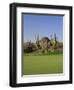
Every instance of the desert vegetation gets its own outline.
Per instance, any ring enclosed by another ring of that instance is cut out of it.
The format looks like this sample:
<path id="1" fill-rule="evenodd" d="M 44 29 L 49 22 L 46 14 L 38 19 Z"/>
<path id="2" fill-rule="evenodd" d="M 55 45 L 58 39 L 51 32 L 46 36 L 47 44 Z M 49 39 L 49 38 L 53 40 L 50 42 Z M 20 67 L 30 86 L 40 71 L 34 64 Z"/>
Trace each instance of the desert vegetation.
<path id="1" fill-rule="evenodd" d="M 48 37 L 45 37 L 39 38 L 39 36 L 38 34 L 35 42 L 36 43 L 32 42 L 31 43 L 31 39 L 30 41 L 24 43 L 23 46 L 24 52 L 26 55 L 33 54 L 43 54 L 54 53 L 52 54 L 59 52 L 57 53 L 62 53 L 63 51 L 63 43 L 57 40 L 57 37 L 55 33 L 53 39 L 52 36 L 50 40 Z"/>

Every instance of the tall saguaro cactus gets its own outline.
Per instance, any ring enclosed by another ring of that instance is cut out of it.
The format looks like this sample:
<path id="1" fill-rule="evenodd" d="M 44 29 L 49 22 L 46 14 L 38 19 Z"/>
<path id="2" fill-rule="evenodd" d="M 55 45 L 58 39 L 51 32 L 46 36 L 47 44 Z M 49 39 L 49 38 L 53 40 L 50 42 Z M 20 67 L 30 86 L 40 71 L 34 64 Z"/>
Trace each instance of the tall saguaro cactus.
<path id="1" fill-rule="evenodd" d="M 36 43 L 38 50 L 40 46 L 39 43 L 39 34 L 37 36 Z"/>
<path id="2" fill-rule="evenodd" d="M 54 49 L 56 49 L 57 42 L 57 38 L 55 33 L 54 35 Z"/>

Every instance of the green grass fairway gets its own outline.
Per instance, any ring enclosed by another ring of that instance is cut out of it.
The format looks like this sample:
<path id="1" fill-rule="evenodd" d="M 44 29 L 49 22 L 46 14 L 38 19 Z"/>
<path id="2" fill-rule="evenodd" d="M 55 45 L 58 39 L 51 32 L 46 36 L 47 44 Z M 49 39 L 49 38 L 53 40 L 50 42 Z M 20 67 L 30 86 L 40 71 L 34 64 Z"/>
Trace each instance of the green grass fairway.
<path id="1" fill-rule="evenodd" d="M 22 67 L 23 75 L 29 75 L 42 74 L 50 74 L 63 73 L 63 55 L 61 54 L 57 54 L 59 55 L 40 55 L 42 56 L 38 55 L 39 56 L 35 55 L 37 56 L 30 55 L 32 56 L 27 56 L 23 55 L 23 66 Z"/>

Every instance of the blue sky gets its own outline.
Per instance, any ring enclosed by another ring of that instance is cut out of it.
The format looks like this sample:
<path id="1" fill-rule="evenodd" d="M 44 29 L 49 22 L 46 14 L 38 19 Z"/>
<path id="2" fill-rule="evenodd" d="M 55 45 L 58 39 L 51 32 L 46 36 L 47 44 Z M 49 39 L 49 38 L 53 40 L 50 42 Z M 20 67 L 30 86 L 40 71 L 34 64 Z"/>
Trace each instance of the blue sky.
<path id="1" fill-rule="evenodd" d="M 23 36 L 24 42 L 32 40 L 30 41 L 35 42 L 36 38 L 35 38 L 39 33 L 39 38 L 45 37 L 49 37 L 50 40 L 50 36 L 51 34 L 53 38 L 54 37 L 54 33 L 56 33 L 58 40 L 61 41 L 63 40 L 63 16 L 53 15 L 36 15 L 30 14 L 32 15 L 28 14 L 23 14 Z"/>

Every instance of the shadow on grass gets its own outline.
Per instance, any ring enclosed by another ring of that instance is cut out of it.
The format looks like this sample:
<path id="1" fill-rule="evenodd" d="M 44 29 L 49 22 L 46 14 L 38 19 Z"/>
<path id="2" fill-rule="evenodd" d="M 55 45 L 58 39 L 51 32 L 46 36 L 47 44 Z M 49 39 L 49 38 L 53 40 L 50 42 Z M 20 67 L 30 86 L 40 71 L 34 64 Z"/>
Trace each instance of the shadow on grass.
<path id="1" fill-rule="evenodd" d="M 39 56 L 46 55 L 54 55 L 63 54 L 62 50 L 61 52 L 59 51 L 57 51 L 51 52 L 50 51 L 46 53 L 38 52 L 25 53 L 23 53 L 27 56 L 33 55 L 34 56 L 41 55 Z"/>

